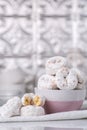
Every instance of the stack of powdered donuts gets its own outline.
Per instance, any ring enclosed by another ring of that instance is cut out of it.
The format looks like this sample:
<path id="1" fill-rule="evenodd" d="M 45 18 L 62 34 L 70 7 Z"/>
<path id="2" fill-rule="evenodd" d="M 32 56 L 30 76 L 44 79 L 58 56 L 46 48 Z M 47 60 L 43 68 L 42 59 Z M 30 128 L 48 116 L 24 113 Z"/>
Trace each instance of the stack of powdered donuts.
<path id="1" fill-rule="evenodd" d="M 56 56 L 56 57 L 49 58 L 46 63 L 46 74 L 43 75 L 39 78 L 38 83 L 38 89 L 51 89 L 66 90 L 81 89 L 83 89 L 85 82 L 84 78 L 84 74 L 79 70 L 76 68 L 70 68 L 66 59 L 66 58 L 60 56 Z"/>

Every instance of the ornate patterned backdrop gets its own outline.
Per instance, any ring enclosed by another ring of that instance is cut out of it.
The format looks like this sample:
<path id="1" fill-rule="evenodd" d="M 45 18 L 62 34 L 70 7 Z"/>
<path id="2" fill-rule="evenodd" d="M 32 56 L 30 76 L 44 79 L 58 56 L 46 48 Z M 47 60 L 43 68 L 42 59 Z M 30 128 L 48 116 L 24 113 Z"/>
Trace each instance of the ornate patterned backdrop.
<path id="1" fill-rule="evenodd" d="M 48 57 L 56 55 L 60 55 L 67 56 L 68 60 L 74 65 L 72 66 L 77 66 L 83 70 L 87 73 L 87 58 L 86 60 L 87 52 L 87 0 L 78 0 L 77 8 L 77 12 L 72 12 L 73 4 L 75 4 L 75 0 L 0 0 L 0 65 L 2 69 L 3 65 L 7 70 L 10 67 L 16 66 L 20 67 L 22 71 L 24 71 L 27 75 L 29 81 L 28 90 L 31 90 L 33 86 L 36 86 L 37 80 L 40 75 L 45 72 L 44 65 L 45 61 Z M 73 44 L 73 36 L 72 21 L 79 21 L 78 34 L 79 36 L 77 44 Z M 76 13 L 79 12 L 78 14 Z"/>

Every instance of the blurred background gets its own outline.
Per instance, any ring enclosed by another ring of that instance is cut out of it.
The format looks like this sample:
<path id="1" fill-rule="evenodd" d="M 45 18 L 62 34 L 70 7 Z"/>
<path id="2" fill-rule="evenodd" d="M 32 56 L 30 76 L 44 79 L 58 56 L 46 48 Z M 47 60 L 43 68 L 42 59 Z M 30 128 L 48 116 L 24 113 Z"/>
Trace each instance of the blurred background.
<path id="1" fill-rule="evenodd" d="M 61 55 L 67 57 L 67 58 L 69 62 L 72 66 L 77 67 L 82 70 L 87 74 L 87 18 L 87 0 L 0 0 L 0 104 L 12 96 L 19 95 L 21 96 L 24 92 L 29 92 L 33 91 L 33 88 L 37 86 L 37 81 L 41 74 L 42 75 L 45 71 L 45 62 L 49 57 L 57 55 Z"/>

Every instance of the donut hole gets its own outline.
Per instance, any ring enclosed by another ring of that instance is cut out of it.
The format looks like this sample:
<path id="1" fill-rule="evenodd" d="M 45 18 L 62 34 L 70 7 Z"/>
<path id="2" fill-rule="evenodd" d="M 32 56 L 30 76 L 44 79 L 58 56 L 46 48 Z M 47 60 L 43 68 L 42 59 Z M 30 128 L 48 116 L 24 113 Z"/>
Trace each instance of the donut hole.
<path id="1" fill-rule="evenodd" d="M 57 75 L 55 74 L 51 75 L 55 77 Z"/>
<path id="2" fill-rule="evenodd" d="M 60 63 L 62 61 L 60 59 L 56 61 L 56 63 Z"/>
<path id="3" fill-rule="evenodd" d="M 58 61 L 55 60 L 53 60 L 52 63 L 54 64 Z"/>

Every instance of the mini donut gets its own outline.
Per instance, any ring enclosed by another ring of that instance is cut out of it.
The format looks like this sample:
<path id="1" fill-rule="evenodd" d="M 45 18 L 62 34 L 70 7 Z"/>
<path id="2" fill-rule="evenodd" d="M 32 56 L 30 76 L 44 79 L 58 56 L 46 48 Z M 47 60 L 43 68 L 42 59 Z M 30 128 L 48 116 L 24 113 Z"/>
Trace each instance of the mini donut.
<path id="1" fill-rule="evenodd" d="M 78 80 L 76 72 L 72 69 L 69 69 L 65 67 L 61 68 L 56 74 L 56 79 L 57 87 L 60 89 L 66 90 L 75 89 L 78 83 Z"/>
<path id="2" fill-rule="evenodd" d="M 41 76 L 38 81 L 38 89 L 56 89 L 57 88 L 56 81 L 55 77 L 47 74 L 45 74 Z"/>
<path id="3" fill-rule="evenodd" d="M 43 107 L 39 106 L 36 106 L 31 105 L 23 107 L 21 109 L 21 116 L 38 116 L 45 115 L 45 111 Z"/>
<path id="4" fill-rule="evenodd" d="M 85 81 L 86 81 L 84 73 L 79 70 L 80 69 L 74 68 L 74 71 L 77 73 L 78 83 L 76 88 L 79 89 L 83 89 L 85 85 Z"/>
<path id="5" fill-rule="evenodd" d="M 60 56 L 54 56 L 56 57 L 49 58 L 46 63 L 46 73 L 52 75 L 56 75 L 56 73 L 58 70 L 59 69 L 64 66 L 67 66 L 67 62 L 65 58 Z"/>
<path id="6" fill-rule="evenodd" d="M 24 96 L 22 98 L 22 105 L 24 106 L 28 105 L 32 105 L 32 101 L 34 94 L 32 93 L 28 93 L 24 94 Z"/>
<path id="7" fill-rule="evenodd" d="M 3 105 L 0 109 L 0 113 L 1 117 L 11 117 L 17 115 L 15 116 L 20 115 L 20 109 L 22 105 L 21 103 L 21 99 L 18 97 L 13 97 L 13 98 L 8 100 L 6 104 Z"/>
<path id="8" fill-rule="evenodd" d="M 61 74 L 61 72 L 64 76 L 65 78 L 69 73 L 69 68 L 67 67 L 64 67 L 60 68 L 57 72 L 56 76 L 59 74 L 57 73 Z"/>
<path id="9" fill-rule="evenodd" d="M 39 95 L 35 95 L 33 98 L 33 104 L 37 106 L 44 106 L 45 102 L 45 97 L 43 97 Z"/>

